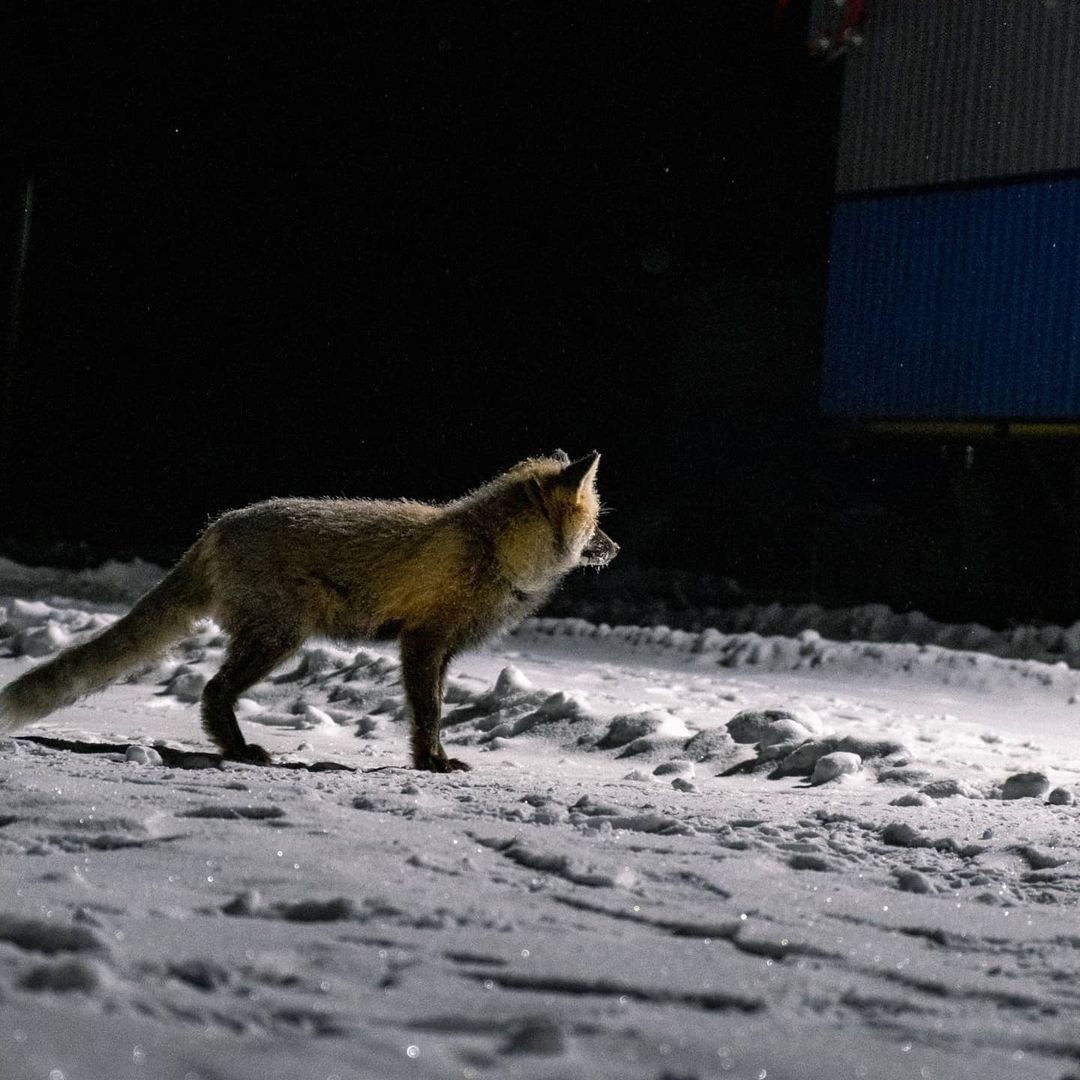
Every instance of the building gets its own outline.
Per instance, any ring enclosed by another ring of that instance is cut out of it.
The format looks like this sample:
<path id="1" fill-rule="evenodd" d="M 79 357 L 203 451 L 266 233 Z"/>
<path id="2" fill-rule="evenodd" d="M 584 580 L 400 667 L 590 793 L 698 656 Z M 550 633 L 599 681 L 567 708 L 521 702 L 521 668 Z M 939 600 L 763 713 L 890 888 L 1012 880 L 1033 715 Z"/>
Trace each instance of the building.
<path id="1" fill-rule="evenodd" d="M 846 420 L 937 423 L 975 420 L 1032 432 L 1032 425 L 1080 421 L 1080 4 L 1072 0 L 871 0 L 860 45 L 845 50 L 821 400 L 826 415 Z M 816 7 L 815 20 L 837 20 L 835 4 Z"/>

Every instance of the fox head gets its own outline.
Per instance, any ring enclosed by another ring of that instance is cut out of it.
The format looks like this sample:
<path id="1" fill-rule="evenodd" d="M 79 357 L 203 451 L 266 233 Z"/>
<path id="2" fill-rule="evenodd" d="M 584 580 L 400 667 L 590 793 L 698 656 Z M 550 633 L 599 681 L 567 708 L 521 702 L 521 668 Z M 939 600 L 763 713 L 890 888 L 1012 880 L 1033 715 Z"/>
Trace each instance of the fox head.
<path id="1" fill-rule="evenodd" d="M 615 556 L 620 548 L 598 528 L 600 504 L 596 489 L 596 476 L 600 456 L 596 451 L 574 462 L 560 450 L 549 458 L 532 459 L 518 466 L 507 475 L 521 507 L 507 522 L 499 543 L 499 558 L 515 584 L 527 590 L 547 586 L 577 566 L 606 566 Z"/>

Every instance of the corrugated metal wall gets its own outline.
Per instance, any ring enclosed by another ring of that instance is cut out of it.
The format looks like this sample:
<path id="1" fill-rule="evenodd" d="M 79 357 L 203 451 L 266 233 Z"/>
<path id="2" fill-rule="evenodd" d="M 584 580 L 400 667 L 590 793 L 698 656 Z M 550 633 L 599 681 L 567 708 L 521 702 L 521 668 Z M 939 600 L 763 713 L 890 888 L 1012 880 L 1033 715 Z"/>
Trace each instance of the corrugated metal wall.
<path id="1" fill-rule="evenodd" d="M 831 253 L 822 404 L 828 414 L 854 418 L 1009 418 L 1072 419 L 1080 417 L 1080 2 L 1075 0 L 873 0 L 865 44 L 847 56 Z"/>
<path id="2" fill-rule="evenodd" d="M 828 414 L 847 417 L 1000 418 L 1061 418 L 1080 416 L 1080 185 L 1080 179 L 841 201 L 834 211 L 822 405 Z"/>
<path id="3" fill-rule="evenodd" d="M 851 50 L 846 59 L 836 190 L 841 193 L 1028 174 L 1080 167 L 1080 4 L 1070 0 L 870 0 L 871 15 L 863 46 Z"/>

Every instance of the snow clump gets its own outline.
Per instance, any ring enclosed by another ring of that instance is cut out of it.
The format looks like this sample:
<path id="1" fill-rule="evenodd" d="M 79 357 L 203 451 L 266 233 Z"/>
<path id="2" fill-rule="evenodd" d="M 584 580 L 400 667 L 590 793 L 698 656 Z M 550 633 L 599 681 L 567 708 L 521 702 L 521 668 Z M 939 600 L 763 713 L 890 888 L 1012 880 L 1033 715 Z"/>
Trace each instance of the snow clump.
<path id="1" fill-rule="evenodd" d="M 788 742 L 802 742 L 811 737 L 812 732 L 791 713 L 785 710 L 775 709 L 758 710 L 748 709 L 737 713 L 727 724 L 728 731 L 734 741 L 741 743 L 757 743 L 761 749 Z"/>
<path id="2" fill-rule="evenodd" d="M 662 763 L 653 770 L 653 776 L 679 776 L 684 778 L 688 778 L 694 776 L 694 766 L 692 762 L 682 759 L 675 759 Z"/>
<path id="3" fill-rule="evenodd" d="M 495 701 L 501 702 L 527 692 L 533 688 L 532 682 L 516 667 L 511 664 L 502 669 L 493 688 L 492 695 Z"/>
<path id="4" fill-rule="evenodd" d="M 1000 797 L 1007 800 L 1023 798 L 1039 798 L 1046 794 L 1051 787 L 1049 779 L 1045 773 L 1037 771 L 1028 771 L 1014 774 L 1008 777 L 1001 786 Z"/>
<path id="5" fill-rule="evenodd" d="M 979 799 L 983 798 L 982 792 L 967 782 L 954 778 L 941 778 L 923 785 L 918 791 L 933 800 L 943 799 L 957 796 L 970 799 Z"/>
<path id="6" fill-rule="evenodd" d="M 692 734 L 682 721 L 670 713 L 660 709 L 653 709 L 633 713 L 616 715 L 611 721 L 605 733 L 596 744 L 596 749 L 605 749 L 621 747 L 649 737 L 664 739 L 669 738 L 689 738 Z"/>
<path id="7" fill-rule="evenodd" d="M 811 779 L 811 783 L 817 785 L 840 779 L 842 777 L 858 773 L 862 768 L 862 759 L 858 754 L 845 752 L 833 752 L 820 757 L 815 765 Z"/>
<path id="8" fill-rule="evenodd" d="M 136 744 L 132 744 L 127 747 L 124 760 L 141 765 L 162 765 L 163 761 L 159 752 L 151 747 L 146 747 Z"/>

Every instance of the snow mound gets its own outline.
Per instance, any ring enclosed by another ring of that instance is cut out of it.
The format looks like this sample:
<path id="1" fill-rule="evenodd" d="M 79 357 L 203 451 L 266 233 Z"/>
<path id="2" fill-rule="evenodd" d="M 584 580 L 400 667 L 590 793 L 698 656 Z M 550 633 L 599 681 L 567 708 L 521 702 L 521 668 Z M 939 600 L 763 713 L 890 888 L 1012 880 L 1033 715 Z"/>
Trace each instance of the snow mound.
<path id="1" fill-rule="evenodd" d="M 51 655 L 85 638 L 115 621 L 117 616 L 111 614 L 57 606 L 43 601 L 30 601 L 15 599 L 8 607 L 0 608 L 0 638 L 14 656 L 39 658 Z"/>
<path id="2" fill-rule="evenodd" d="M 449 678 L 443 740 L 474 772 L 420 775 L 407 767 L 408 719 L 399 663 L 391 648 L 344 649 L 317 641 L 247 691 L 238 711 L 241 727 L 276 759 L 270 768 L 219 760 L 200 730 L 196 689 L 220 664 L 223 639 L 213 626 L 177 644 L 165 661 L 52 716 L 22 737 L 0 739 L 0 884 L 0 1036 L 12 1075 L 217 1075 L 231 1061 L 252 1077 L 524 1074 L 528 1076 L 857 1076 L 871 1065 L 881 1077 L 1059 1077 L 1075 1039 L 1075 949 L 1080 863 L 1075 827 L 1077 676 L 1068 670 L 928 647 L 835 644 L 809 633 L 782 642 L 653 628 L 630 632 L 571 621 L 458 657 Z M 55 626 L 74 637 L 91 629 L 92 612 L 33 599 L 4 604 L 0 683 L 39 662 L 12 649 L 18 635 Z"/>
<path id="3" fill-rule="evenodd" d="M 1080 675 L 1060 656 L 1043 660 L 1011 658 L 1009 649 L 1002 649 L 1002 656 L 925 643 L 891 643 L 829 640 L 812 630 L 801 631 L 797 637 L 763 636 L 756 632 L 723 633 L 713 628 L 693 632 L 651 627 L 596 625 L 581 619 L 530 618 L 511 631 L 519 642 L 534 640 L 572 641 L 575 649 L 594 648 L 609 655 L 615 650 L 628 656 L 680 654 L 697 663 L 735 670 L 750 668 L 771 671 L 814 671 L 833 670 L 855 676 L 900 679 L 960 687 L 1023 686 L 1026 682 L 1053 688 L 1080 702 Z M 799 720 L 807 727 L 813 722 L 805 713 Z M 1080 650 L 1073 657 L 1080 667 Z"/>
<path id="4" fill-rule="evenodd" d="M 39 598 L 62 597 L 106 603 L 131 603 L 159 582 L 166 572 L 160 567 L 137 558 L 127 562 L 108 560 L 99 567 L 74 571 L 43 567 L 27 567 L 0 556 L 0 595 L 5 594 Z"/>
<path id="5" fill-rule="evenodd" d="M 1000 798 L 1007 800 L 1025 798 L 1039 798 L 1048 793 L 1051 786 L 1049 778 L 1043 771 L 1028 771 L 1008 776 L 1000 788 Z"/>
<path id="6" fill-rule="evenodd" d="M 651 709 L 640 712 L 613 716 L 604 733 L 595 745 L 597 749 L 608 749 L 625 747 L 638 741 L 652 737 L 659 739 L 688 739 L 692 734 L 683 721 L 665 710 Z"/>

